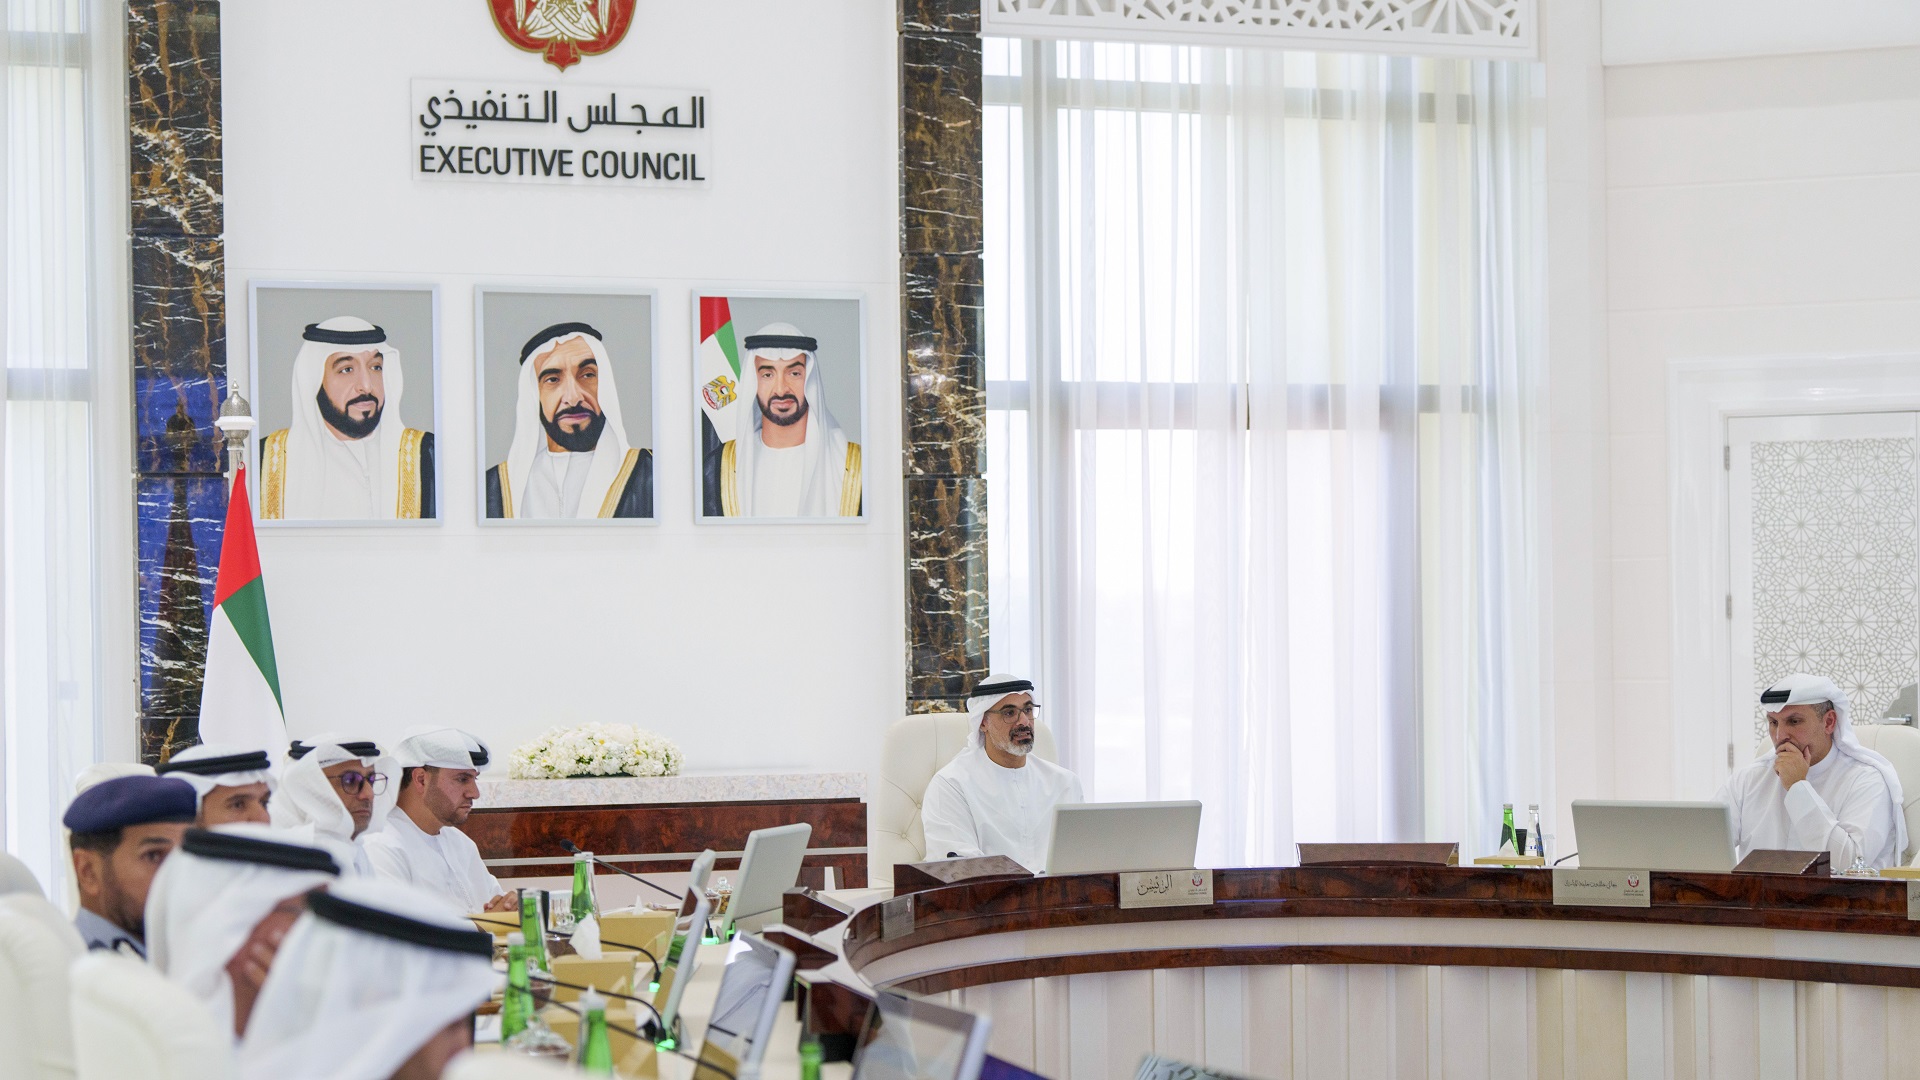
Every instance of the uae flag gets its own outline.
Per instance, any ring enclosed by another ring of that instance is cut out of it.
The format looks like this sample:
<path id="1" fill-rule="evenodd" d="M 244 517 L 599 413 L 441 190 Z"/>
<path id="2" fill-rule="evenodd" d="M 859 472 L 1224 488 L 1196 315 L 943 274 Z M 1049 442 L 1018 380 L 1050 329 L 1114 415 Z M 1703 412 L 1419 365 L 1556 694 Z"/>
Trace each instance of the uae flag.
<path id="1" fill-rule="evenodd" d="M 219 742 L 276 753 L 287 741 L 275 656 L 247 489 L 244 466 L 237 473 L 232 490 L 219 563 L 200 710 L 199 733 L 202 742 Z"/>
<path id="2" fill-rule="evenodd" d="M 699 301 L 701 339 L 699 349 L 699 394 L 703 417 L 703 447 L 714 447 L 735 437 L 736 416 L 740 410 L 738 402 L 742 393 L 738 349 L 727 298 L 702 296 Z"/>

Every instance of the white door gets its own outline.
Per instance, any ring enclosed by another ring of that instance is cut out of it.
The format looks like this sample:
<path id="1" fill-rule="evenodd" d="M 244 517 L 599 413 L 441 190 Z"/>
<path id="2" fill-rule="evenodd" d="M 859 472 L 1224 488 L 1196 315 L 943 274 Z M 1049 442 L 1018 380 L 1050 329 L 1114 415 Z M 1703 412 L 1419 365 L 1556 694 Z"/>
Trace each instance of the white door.
<path id="1" fill-rule="evenodd" d="M 1729 582 L 1730 669 L 1729 764 L 1749 759 L 1764 738 L 1764 716 L 1757 702 L 1759 691 L 1785 675 L 1802 671 L 1830 677 L 1850 695 L 1855 720 L 1879 719 L 1902 688 L 1920 679 L 1920 457 L 1920 412 L 1738 418 L 1729 422 Z"/>

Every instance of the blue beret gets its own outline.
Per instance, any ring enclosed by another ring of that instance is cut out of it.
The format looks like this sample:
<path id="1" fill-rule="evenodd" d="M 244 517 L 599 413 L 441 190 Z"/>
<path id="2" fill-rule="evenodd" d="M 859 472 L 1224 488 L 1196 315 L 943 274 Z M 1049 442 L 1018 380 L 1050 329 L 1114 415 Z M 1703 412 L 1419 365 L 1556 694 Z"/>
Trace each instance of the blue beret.
<path id="1" fill-rule="evenodd" d="M 74 833 L 104 832 L 129 826 L 158 822 L 192 822 L 198 810 L 198 800 L 193 786 L 177 778 L 142 775 L 131 775 L 108 780 L 87 789 L 75 797 L 63 817 L 63 824 Z"/>

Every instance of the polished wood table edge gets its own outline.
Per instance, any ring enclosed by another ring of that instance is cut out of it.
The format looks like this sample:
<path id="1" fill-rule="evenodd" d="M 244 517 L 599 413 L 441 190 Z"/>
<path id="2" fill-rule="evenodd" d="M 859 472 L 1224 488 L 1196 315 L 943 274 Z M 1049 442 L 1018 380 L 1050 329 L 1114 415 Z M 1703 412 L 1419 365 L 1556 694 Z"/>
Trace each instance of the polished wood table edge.
<path id="1" fill-rule="evenodd" d="M 1741 956 L 1553 948 L 1514 948 L 1469 946 L 1249 945 L 1200 948 L 1151 949 L 1028 958 L 945 969 L 879 985 L 882 989 L 931 994 L 1002 982 L 1074 975 L 1185 968 L 1278 965 L 1372 965 L 1525 968 L 1736 977 L 1920 989 L 1920 968 Z"/>
<path id="2" fill-rule="evenodd" d="M 595 803 L 523 805 L 492 807 L 475 804 L 469 813 L 580 812 L 658 810 L 694 807 L 773 806 L 806 805 L 866 804 L 867 800 L 858 797 L 796 798 L 781 797 L 764 799 L 696 800 L 609 804 Z"/>
<path id="3" fill-rule="evenodd" d="M 1647 908 L 1560 906 L 1551 901 L 1551 875 L 1538 871 L 1469 867 L 1351 867 L 1216 870 L 1214 905 L 1120 910 L 1117 874 L 1092 874 L 959 884 L 914 892 L 914 930 L 891 941 L 881 940 L 882 912 L 873 906 L 856 913 L 848 928 L 842 951 L 857 968 L 897 952 L 939 942 L 1021 930 L 1182 920 L 1375 917 L 1459 918 L 1641 924 L 1650 923 L 1920 937 L 1920 923 L 1907 920 L 1905 881 L 1760 875 L 1652 874 L 1653 904 Z"/>

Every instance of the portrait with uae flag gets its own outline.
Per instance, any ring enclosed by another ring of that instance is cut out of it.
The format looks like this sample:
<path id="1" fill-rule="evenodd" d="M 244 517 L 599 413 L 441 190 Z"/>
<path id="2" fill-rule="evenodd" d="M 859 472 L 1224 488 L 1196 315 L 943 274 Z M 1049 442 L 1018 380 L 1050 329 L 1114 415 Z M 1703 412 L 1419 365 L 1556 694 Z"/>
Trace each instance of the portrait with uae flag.
<path id="1" fill-rule="evenodd" d="M 861 442 L 865 416 L 864 301 L 859 295 L 731 293 L 695 294 L 694 405 L 698 419 L 698 520 L 817 523 L 864 519 L 864 460 Z"/>

